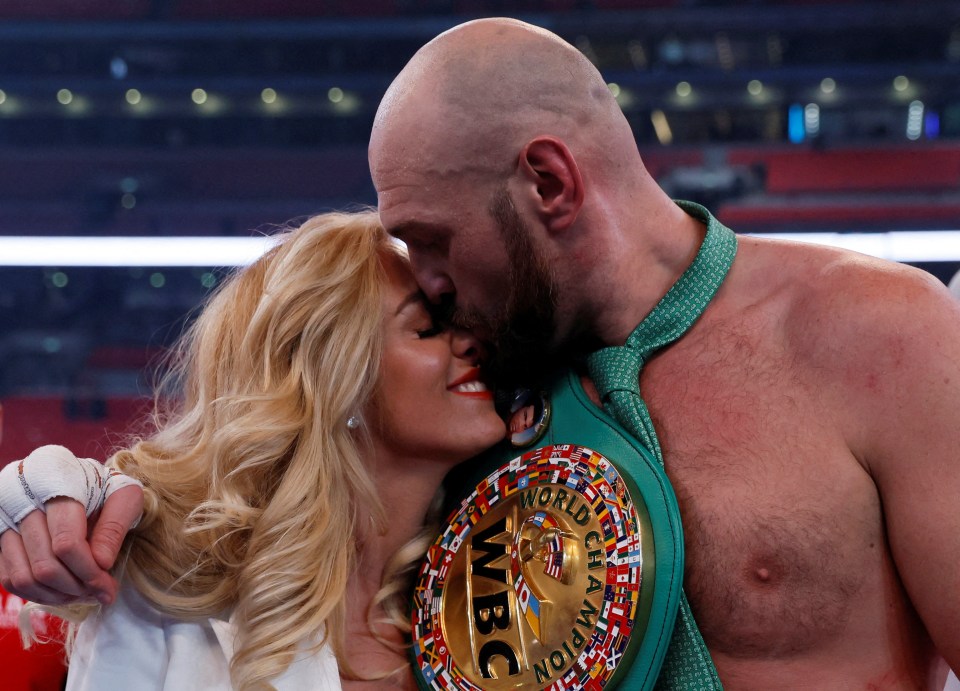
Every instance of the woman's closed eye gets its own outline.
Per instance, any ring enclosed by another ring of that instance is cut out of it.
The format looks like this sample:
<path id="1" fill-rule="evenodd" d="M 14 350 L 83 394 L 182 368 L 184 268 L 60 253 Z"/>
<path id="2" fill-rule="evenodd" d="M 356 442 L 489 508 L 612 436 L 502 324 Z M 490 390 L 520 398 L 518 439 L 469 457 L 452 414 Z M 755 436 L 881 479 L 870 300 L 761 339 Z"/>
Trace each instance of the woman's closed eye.
<path id="1" fill-rule="evenodd" d="M 430 326 L 416 331 L 418 337 L 422 339 L 434 337 L 443 333 L 447 329 L 435 321 L 431 320 Z"/>
<path id="2" fill-rule="evenodd" d="M 448 304 L 432 304 L 423 296 L 421 304 L 429 320 L 430 324 L 428 328 L 424 328 L 417 331 L 419 338 L 428 338 L 440 335 L 450 329 L 450 323 L 449 319 L 450 309 Z"/>
<path id="3" fill-rule="evenodd" d="M 419 304 L 417 308 L 418 314 L 416 318 L 415 328 L 417 336 L 422 339 L 439 336 L 447 330 L 445 322 L 439 318 L 436 312 L 424 298 Z"/>

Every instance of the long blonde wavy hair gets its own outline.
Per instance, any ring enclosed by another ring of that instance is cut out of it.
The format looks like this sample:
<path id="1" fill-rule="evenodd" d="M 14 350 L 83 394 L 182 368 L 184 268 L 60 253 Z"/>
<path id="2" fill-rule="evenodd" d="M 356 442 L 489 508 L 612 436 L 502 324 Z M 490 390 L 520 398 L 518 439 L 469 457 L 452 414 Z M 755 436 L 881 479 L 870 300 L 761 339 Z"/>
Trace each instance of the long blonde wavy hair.
<path id="1" fill-rule="evenodd" d="M 231 613 L 239 631 L 230 670 L 233 684 L 240 688 L 269 688 L 269 679 L 283 672 L 303 645 L 329 643 L 345 671 L 345 597 L 361 529 L 384 520 L 384 511 L 361 457 L 363 430 L 350 431 L 347 418 L 361 413 L 374 392 L 382 350 L 381 305 L 385 276 L 381 264 L 384 253 L 403 253 L 385 234 L 374 211 L 318 215 L 282 237 L 279 244 L 252 265 L 230 277 L 203 310 L 182 341 L 166 383 L 179 389 L 173 408 L 158 414 L 157 432 L 114 455 L 108 463 L 145 484 L 145 514 L 138 528 L 129 536 L 123 577 L 159 609 L 179 618 L 194 619 Z M 376 603 L 401 590 L 395 584 L 381 592 Z M 410 544 L 402 561 L 411 561 Z"/>

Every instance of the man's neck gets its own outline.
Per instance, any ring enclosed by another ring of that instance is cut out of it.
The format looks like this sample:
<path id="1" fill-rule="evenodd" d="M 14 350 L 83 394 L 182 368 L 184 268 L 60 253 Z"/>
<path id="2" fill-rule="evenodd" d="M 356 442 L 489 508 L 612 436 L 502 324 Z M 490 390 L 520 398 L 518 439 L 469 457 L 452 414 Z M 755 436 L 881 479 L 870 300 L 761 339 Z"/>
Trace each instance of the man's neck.
<path id="1" fill-rule="evenodd" d="M 597 273 L 603 273 L 596 283 L 599 288 L 592 303 L 588 305 L 595 333 L 604 346 L 622 345 L 630 334 L 654 308 L 693 261 L 703 241 L 706 226 L 671 202 L 658 213 L 644 217 L 643 226 L 632 229 L 626 226 L 611 241 L 612 245 L 607 267 L 596 267 Z"/>

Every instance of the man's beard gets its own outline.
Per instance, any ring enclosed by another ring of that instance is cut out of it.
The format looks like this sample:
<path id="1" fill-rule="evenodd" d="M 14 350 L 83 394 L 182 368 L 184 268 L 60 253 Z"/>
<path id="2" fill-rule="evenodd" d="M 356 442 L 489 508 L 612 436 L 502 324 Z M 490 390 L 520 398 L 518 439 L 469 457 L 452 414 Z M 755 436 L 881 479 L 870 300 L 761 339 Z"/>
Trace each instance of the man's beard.
<path id="1" fill-rule="evenodd" d="M 506 189 L 502 188 L 494 195 L 489 211 L 497 223 L 509 257 L 508 293 L 505 305 L 494 314 L 486 315 L 476 308 L 453 307 L 452 322 L 488 339 L 491 352 L 487 369 L 499 387 L 537 386 L 548 372 L 554 369 L 560 356 L 555 346 L 556 334 L 557 287 L 550 268 L 534 247 L 529 230 L 516 209 Z"/>

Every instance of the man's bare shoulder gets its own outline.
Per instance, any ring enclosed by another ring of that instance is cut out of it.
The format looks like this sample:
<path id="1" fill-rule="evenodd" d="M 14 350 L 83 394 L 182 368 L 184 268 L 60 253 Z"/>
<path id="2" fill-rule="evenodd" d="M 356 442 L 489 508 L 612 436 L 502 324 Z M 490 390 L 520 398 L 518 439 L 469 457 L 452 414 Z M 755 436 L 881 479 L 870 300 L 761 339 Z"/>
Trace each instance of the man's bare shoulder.
<path id="1" fill-rule="evenodd" d="M 911 401 L 914 410 L 923 411 L 929 402 L 924 398 L 941 394 L 944 389 L 956 389 L 960 359 L 960 305 L 938 279 L 919 269 L 834 248 L 747 239 L 744 256 L 761 301 L 778 320 L 784 354 L 795 371 L 814 387 L 824 410 L 834 417 L 850 447 L 862 459 L 877 453 L 870 448 L 888 432 L 889 420 L 904 418 L 902 406 Z"/>
<path id="2" fill-rule="evenodd" d="M 733 301 L 748 302 L 764 318 L 752 320 L 766 328 L 752 332 L 769 345 L 764 352 L 783 363 L 782 410 L 789 414 L 807 402 L 815 417 L 807 419 L 811 433 L 844 445 L 873 483 L 882 509 L 884 530 L 899 579 L 937 649 L 956 668 L 960 668 L 960 639 L 956 623 L 960 618 L 956 565 L 960 549 L 960 529 L 956 509 L 960 478 L 956 463 L 960 432 L 956 423 L 960 408 L 960 305 L 938 279 L 917 269 L 837 249 L 744 238 L 730 287 L 732 314 L 744 309 Z"/>
<path id="3" fill-rule="evenodd" d="M 916 268 L 836 248 L 806 244 L 751 239 L 746 241 L 747 258 L 751 260 L 751 280 L 761 301 L 766 301 L 779 311 L 789 347 L 795 357 L 822 366 L 830 362 L 858 361 L 870 354 L 891 356 L 906 347 L 923 349 L 925 339 L 956 334 L 960 323 L 960 308 L 943 284 L 932 275 Z"/>

